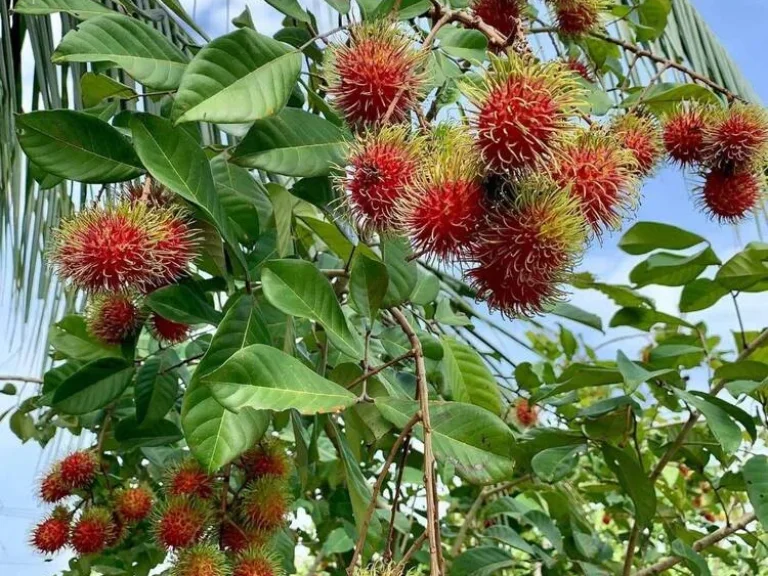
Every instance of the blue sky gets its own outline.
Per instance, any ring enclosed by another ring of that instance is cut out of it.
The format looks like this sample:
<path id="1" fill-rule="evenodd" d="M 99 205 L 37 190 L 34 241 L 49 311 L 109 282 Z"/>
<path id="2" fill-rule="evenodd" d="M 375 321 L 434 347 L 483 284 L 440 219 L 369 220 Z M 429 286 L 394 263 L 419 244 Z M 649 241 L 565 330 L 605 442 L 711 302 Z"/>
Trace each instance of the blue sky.
<path id="1" fill-rule="evenodd" d="M 34 496 L 34 482 L 55 457 L 85 444 L 84 439 L 68 438 L 55 441 L 44 453 L 34 444 L 23 445 L 8 431 L 6 419 L 0 426 L 0 453 L 3 462 L 0 471 L 0 573 L 4 576 L 46 576 L 57 573 L 63 565 L 61 558 L 47 564 L 28 549 L 26 543 L 28 531 L 34 520 L 44 514 Z M 636 215 L 636 220 L 653 220 L 675 224 L 700 234 L 712 241 L 714 249 L 722 259 L 727 258 L 746 242 L 758 239 L 755 224 L 749 221 L 741 227 L 739 239 L 732 227 L 719 226 L 697 210 L 690 199 L 693 180 L 674 168 L 664 168 L 644 185 L 642 203 Z M 698 8 L 764 102 L 768 102 L 768 77 L 765 73 L 765 55 L 768 51 L 768 38 L 765 33 L 765 24 L 768 20 L 768 3 L 764 0 L 692 0 Z M 589 249 L 582 266 L 608 282 L 627 282 L 627 273 L 641 259 L 628 257 L 615 247 L 620 234 L 613 234 Z M 196 3 L 198 16 L 213 36 L 226 32 L 227 3 L 223 0 L 182 0 L 190 13 Z M 734 323 L 733 303 L 725 299 L 706 313 L 691 316 L 696 320 L 705 319 L 714 331 L 724 334 Z M 269 34 L 278 27 L 281 19 L 279 14 L 261 2 L 248 1 L 257 29 Z M 574 295 L 572 302 L 601 314 L 606 322 L 615 309 L 614 305 L 596 293 L 584 292 Z M 30 366 L 20 366 L 11 353 L 11 341 L 0 339 L 0 374 L 32 374 Z M 755 297 L 742 300 L 742 308 L 747 328 L 757 329 L 765 324 L 764 306 Z M 678 289 L 654 288 L 643 291 L 655 299 L 663 309 L 674 311 L 679 297 Z M 232 18 L 243 10 L 245 0 L 231 0 L 229 14 Z M 17 401 L 0 395 L 0 413 Z M 0 310 L 0 323 L 5 324 L 9 310 Z M 603 337 L 594 333 L 585 335 L 594 343 Z M 318 0 L 312 0 L 313 5 L 323 4 Z M 510 354 L 516 355 L 518 351 L 510 349 Z"/>

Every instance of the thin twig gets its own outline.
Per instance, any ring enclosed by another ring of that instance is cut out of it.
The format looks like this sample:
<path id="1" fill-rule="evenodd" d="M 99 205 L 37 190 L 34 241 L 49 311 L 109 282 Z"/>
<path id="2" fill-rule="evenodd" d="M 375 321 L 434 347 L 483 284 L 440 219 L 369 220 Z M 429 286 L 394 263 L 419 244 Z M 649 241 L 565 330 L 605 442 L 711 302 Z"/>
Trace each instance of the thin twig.
<path id="1" fill-rule="evenodd" d="M 414 554 L 420 550 L 424 542 L 427 538 L 427 533 L 425 530 L 413 543 L 403 556 L 403 557 L 398 563 L 398 569 L 403 570 Z"/>
<path id="2" fill-rule="evenodd" d="M 43 382 L 42 378 L 23 376 L 16 376 L 0 375 L 0 381 L 15 381 L 29 383 L 33 383 L 42 384 Z"/>
<path id="3" fill-rule="evenodd" d="M 410 350 L 405 353 L 365 373 L 345 386 L 348 389 L 354 388 L 358 384 L 365 381 L 381 372 L 381 371 L 414 356 L 415 352 L 414 350 Z"/>

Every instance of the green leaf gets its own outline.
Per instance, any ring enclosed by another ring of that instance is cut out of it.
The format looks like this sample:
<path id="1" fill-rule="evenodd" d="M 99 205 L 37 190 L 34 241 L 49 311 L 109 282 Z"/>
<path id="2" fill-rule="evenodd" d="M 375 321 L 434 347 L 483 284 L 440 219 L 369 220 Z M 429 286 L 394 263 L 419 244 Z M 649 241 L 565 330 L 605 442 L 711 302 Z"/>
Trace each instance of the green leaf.
<path id="1" fill-rule="evenodd" d="M 682 250 L 706 241 L 703 237 L 671 225 L 654 222 L 637 222 L 623 236 L 618 245 L 624 252 L 634 255 L 644 254 L 656 249 Z"/>
<path id="2" fill-rule="evenodd" d="M 175 374 L 163 372 L 163 358 L 159 356 L 153 356 L 142 365 L 137 372 L 134 390 L 136 409 L 136 422 L 140 425 L 146 422 L 155 422 L 163 419 L 175 403 L 179 388 L 178 379 Z"/>
<path id="3" fill-rule="evenodd" d="M 287 16 L 296 20 L 310 24 L 312 21 L 309 15 L 301 6 L 297 0 L 266 0 L 268 4 Z"/>
<path id="4" fill-rule="evenodd" d="M 627 388 L 627 392 L 631 394 L 642 384 L 648 381 L 676 371 L 672 369 L 664 369 L 650 372 L 631 361 L 622 351 L 618 351 L 617 356 L 617 366 L 622 375 Z"/>
<path id="5" fill-rule="evenodd" d="M 466 314 L 454 312 L 449 298 L 441 298 L 437 304 L 434 315 L 434 320 L 441 324 L 451 326 L 471 326 L 472 322 Z"/>
<path id="6" fill-rule="evenodd" d="M 55 390 L 53 398 L 53 407 L 61 413 L 75 415 L 81 415 L 104 407 L 121 395 L 131 382 L 134 372 L 133 364 L 123 359 L 113 358 L 101 358 L 88 363 L 68 378 Z"/>
<path id="7" fill-rule="evenodd" d="M 56 352 L 73 359 L 89 361 L 107 357 L 123 357 L 119 346 L 105 344 L 89 334 L 86 326 L 85 319 L 81 316 L 71 315 L 64 318 L 52 327 L 49 333 L 49 342 Z"/>
<path id="8" fill-rule="evenodd" d="M 294 409 L 303 414 L 313 414 L 340 411 L 356 403 L 357 397 L 342 387 L 320 376 L 297 359 L 269 346 L 257 344 L 238 350 L 219 368 L 202 379 L 210 386 L 215 397 L 226 409 L 238 412 L 245 408 L 280 411 Z"/>
<path id="9" fill-rule="evenodd" d="M 502 413 L 501 394 L 495 379 L 483 360 L 472 348 L 454 338 L 442 336 L 441 341 L 444 352 L 442 367 L 443 378 L 453 400 L 457 402 L 470 403 L 484 408 L 497 415 Z"/>
<path id="10" fill-rule="evenodd" d="M 436 275 L 419 268 L 416 284 L 409 298 L 412 303 L 422 306 L 426 306 L 436 300 L 440 290 L 440 281 Z"/>
<path id="11" fill-rule="evenodd" d="M 504 573 L 506 569 L 516 566 L 519 563 L 509 553 L 496 546 L 478 546 L 465 551 L 454 560 L 451 566 L 450 576 L 493 576 Z"/>
<path id="12" fill-rule="evenodd" d="M 203 293 L 185 284 L 175 284 L 153 291 L 145 300 L 148 307 L 166 319 L 185 324 L 207 324 L 218 325 L 222 315 L 205 298 Z"/>
<path id="13" fill-rule="evenodd" d="M 406 301 L 414 290 L 417 280 L 417 266 L 415 262 L 407 260 L 412 254 L 408 242 L 401 238 L 387 238 L 382 241 L 382 257 L 389 274 L 389 283 L 383 306 L 389 307 L 398 305 Z"/>
<path id="14" fill-rule="evenodd" d="M 542 386 L 539 390 L 532 398 L 533 402 L 539 402 L 549 397 L 584 388 L 609 385 L 619 383 L 623 381 L 623 376 L 618 370 L 597 366 L 593 366 L 581 364 L 572 364 L 561 374 L 559 382 L 551 386 Z"/>
<path id="15" fill-rule="evenodd" d="M 300 260 L 274 260 L 265 264 L 262 270 L 262 288 L 268 301 L 284 313 L 318 322 L 323 326 L 333 344 L 342 352 L 354 358 L 361 358 L 363 353 L 361 338 L 351 331 L 330 283 L 312 263 Z"/>
<path id="16" fill-rule="evenodd" d="M 431 402 L 429 407 L 432 430 L 432 440 L 436 458 L 440 463 L 453 465 L 459 475 L 469 482 L 477 484 L 488 484 L 505 480 L 511 478 L 514 470 L 514 461 L 512 455 L 515 444 L 514 436 L 509 428 L 501 419 L 484 409 L 473 405 L 455 402 Z M 376 398 L 375 403 L 384 417 L 398 427 L 402 429 L 419 408 L 417 402 L 392 398 Z M 423 440 L 422 428 L 420 424 L 414 428 L 414 435 Z"/>
<path id="17" fill-rule="evenodd" d="M 174 444 L 183 438 L 183 434 L 176 424 L 168 420 L 162 420 L 147 421 L 141 424 L 137 421 L 135 417 L 131 416 L 120 421 L 115 428 L 115 439 L 121 444 L 124 449 L 131 449 L 139 447 L 154 447 Z"/>
<path id="18" fill-rule="evenodd" d="M 33 15 L 46 15 L 61 12 L 67 13 L 76 18 L 82 20 L 106 14 L 114 14 L 113 10 L 92 0 L 18 0 L 13 8 L 14 13 Z"/>
<path id="19" fill-rule="evenodd" d="M 579 457 L 586 447 L 584 444 L 572 446 L 563 446 L 546 449 L 536 454 L 531 461 L 531 465 L 534 473 L 545 482 L 550 483 L 555 483 L 563 479 L 572 473 L 578 463 Z"/>
<path id="20" fill-rule="evenodd" d="M 615 447 L 609 444 L 603 444 L 602 448 L 606 463 L 617 477 L 622 488 L 634 503 L 635 509 L 635 516 L 638 526 L 643 527 L 652 524 L 656 510 L 656 496 L 653 483 L 633 455 L 626 451 Z"/>
<path id="21" fill-rule="evenodd" d="M 718 282 L 705 278 L 698 278 L 684 286 L 680 297 L 679 308 L 680 312 L 692 312 L 706 309 L 714 305 L 724 296 L 728 294 L 728 290 Z"/>
<path id="22" fill-rule="evenodd" d="M 177 92 L 171 118 L 177 122 L 202 121 L 216 123 L 246 123 L 273 115 L 284 107 L 298 78 L 302 61 L 300 52 L 282 43 L 249 29 L 244 28 L 218 38 L 199 51 L 186 69 Z"/>
<path id="23" fill-rule="evenodd" d="M 637 14 L 640 24 L 637 28 L 636 33 L 636 40 L 641 43 L 655 40 L 661 36 L 666 28 L 669 14 L 672 8 L 671 4 L 671 0 L 644 0 L 637 8 Z"/>
<path id="24" fill-rule="evenodd" d="M 141 163 L 128 142 L 118 131 L 107 123 L 87 113 L 65 110 L 47 110 L 24 114 L 16 116 L 16 129 L 19 143 L 29 159 L 46 172 L 66 179 L 89 183 L 107 183 L 124 181 L 138 176 L 143 172 Z"/>
<path id="25" fill-rule="evenodd" d="M 678 538 L 671 545 L 672 553 L 681 558 L 688 569 L 690 569 L 694 576 L 712 576 L 705 559 L 691 547 Z"/>
<path id="26" fill-rule="evenodd" d="M 344 134 L 337 126 L 318 116 L 299 109 L 287 108 L 275 116 L 256 121 L 243 140 L 234 151 L 232 161 L 240 165 L 286 176 L 305 177 L 323 176 L 329 174 L 333 166 L 344 165 L 346 150 Z"/>
<path id="27" fill-rule="evenodd" d="M 719 105 L 720 101 L 715 93 L 703 86 L 694 84 L 660 83 L 654 85 L 647 90 L 643 87 L 637 87 L 631 95 L 621 102 L 620 107 L 631 108 L 641 103 L 644 107 L 646 106 L 653 112 L 660 115 L 674 111 L 682 102 L 695 101 L 711 105 Z"/>
<path id="28" fill-rule="evenodd" d="M 536 555 L 536 550 L 521 537 L 519 533 L 510 527 L 502 524 L 494 524 L 486 529 L 483 533 L 483 537 L 491 538 L 505 545 L 511 546 L 528 554 L 532 555 Z"/>
<path id="29" fill-rule="evenodd" d="M 630 326 L 646 332 L 650 330 L 655 324 L 666 324 L 672 326 L 680 326 L 693 327 L 687 322 L 674 316 L 646 308 L 634 307 L 626 307 L 619 310 L 612 318 L 609 327 Z"/>
<path id="30" fill-rule="evenodd" d="M 742 469 L 742 474 L 747 487 L 747 493 L 758 520 L 762 525 L 764 529 L 768 526 L 768 457 L 760 454 L 749 459 L 744 465 Z"/>
<path id="31" fill-rule="evenodd" d="M 350 0 L 325 0 L 330 6 L 338 12 L 342 14 L 347 14 L 351 8 L 351 4 Z"/>
<path id="32" fill-rule="evenodd" d="M 476 30 L 470 30 L 453 26 L 445 26 L 438 32 L 437 37 L 440 43 L 439 47 L 447 54 L 454 57 L 471 61 L 481 62 L 485 61 L 488 42 L 484 34 Z"/>
<path id="33" fill-rule="evenodd" d="M 269 413 L 244 410 L 237 414 L 228 411 L 215 399 L 210 388 L 201 382 L 202 378 L 216 369 L 241 348 L 257 343 L 270 344 L 271 340 L 268 329 L 253 298 L 247 295 L 239 297 L 228 309 L 216 332 L 206 353 L 194 373 L 182 403 L 181 424 L 188 444 L 193 454 L 211 473 L 233 460 L 255 443 L 265 432 L 269 424 Z"/>
<path id="34" fill-rule="evenodd" d="M 370 321 L 374 320 L 381 306 L 388 287 L 389 277 L 386 266 L 380 261 L 370 257 L 360 252 L 356 252 L 353 258 L 350 269 L 349 293 L 352 301 L 359 313 Z"/>
<path id="35" fill-rule="evenodd" d="M 602 321 L 598 315 L 588 312 L 571 304 L 560 302 L 547 312 L 576 322 L 603 332 Z"/>
<path id="36" fill-rule="evenodd" d="M 741 432 L 739 428 L 728 413 L 719 406 L 712 402 L 707 398 L 691 394 L 682 390 L 672 389 L 675 395 L 694 407 L 704 415 L 708 426 L 713 435 L 721 445 L 724 451 L 729 454 L 735 452 L 739 447 L 741 443 Z"/>
<path id="37" fill-rule="evenodd" d="M 688 284 L 697 278 L 708 266 L 721 264 L 711 247 L 707 247 L 701 251 L 690 256 L 686 256 L 665 252 L 658 252 L 653 254 L 634 268 L 630 273 L 629 279 L 640 287 L 652 284 L 667 286 L 680 286 Z"/>
<path id="38" fill-rule="evenodd" d="M 757 441 L 757 429 L 753 417 L 739 407 L 713 395 L 698 391 L 693 391 L 691 394 L 699 397 L 716 406 L 742 425 L 748 433 L 752 439 L 753 443 Z"/>
<path id="39" fill-rule="evenodd" d="M 159 90 L 168 90 L 177 88 L 187 65 L 188 58 L 182 51 L 171 43 L 163 34 L 139 20 L 118 14 L 111 14 L 92 18 L 80 24 L 78 28 L 67 33 L 51 57 L 53 63 L 74 62 L 103 62 L 112 63 L 120 67 L 141 84 Z"/>
<path id="40" fill-rule="evenodd" d="M 721 285 L 731 290 L 746 290 L 763 281 L 768 280 L 768 266 L 764 261 L 767 257 L 765 251 L 752 248 L 747 248 L 734 256 L 725 263 L 716 274 L 715 279 Z"/>
<path id="41" fill-rule="evenodd" d="M 761 381 L 768 378 L 768 364 L 750 360 L 741 360 L 736 362 L 724 364 L 717 368 L 714 373 L 715 378 L 727 381 L 736 380 L 750 380 Z"/>
<path id="42" fill-rule="evenodd" d="M 82 97 L 84 107 L 89 108 L 94 107 L 104 100 L 110 98 L 126 99 L 136 97 L 136 92 L 131 88 L 106 75 L 87 72 L 80 78 L 80 86 Z"/>
<path id="43" fill-rule="evenodd" d="M 252 245 L 259 239 L 261 228 L 266 225 L 269 219 L 266 215 L 272 215 L 272 206 L 268 198 L 266 188 L 259 182 L 245 169 L 227 162 L 222 154 L 211 159 L 211 168 L 216 190 L 223 208 L 229 220 L 229 224 L 239 241 L 248 245 Z"/>
<path id="44" fill-rule="evenodd" d="M 194 30 L 202 37 L 207 40 L 209 40 L 208 36 L 205 32 L 189 15 L 184 9 L 179 0 L 161 0 L 162 3 L 170 10 L 177 15 L 179 19 L 180 19 Z"/>

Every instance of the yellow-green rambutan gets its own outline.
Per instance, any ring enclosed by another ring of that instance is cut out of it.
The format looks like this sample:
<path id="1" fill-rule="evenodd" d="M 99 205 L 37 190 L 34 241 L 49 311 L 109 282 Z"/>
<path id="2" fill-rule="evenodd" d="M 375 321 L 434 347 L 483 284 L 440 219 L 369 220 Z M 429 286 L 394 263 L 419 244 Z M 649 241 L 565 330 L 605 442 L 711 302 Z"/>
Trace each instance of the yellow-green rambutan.
<path id="1" fill-rule="evenodd" d="M 631 152 L 635 159 L 634 165 L 638 176 L 644 177 L 649 175 L 663 156 L 664 146 L 660 129 L 657 122 L 649 116 L 627 113 L 616 118 L 611 125 L 611 132 L 621 144 L 625 148 Z"/>
<path id="2" fill-rule="evenodd" d="M 214 546 L 209 544 L 198 544 L 180 552 L 175 560 L 171 572 L 172 576 L 227 576 L 231 573 L 228 561 L 224 553 Z"/>

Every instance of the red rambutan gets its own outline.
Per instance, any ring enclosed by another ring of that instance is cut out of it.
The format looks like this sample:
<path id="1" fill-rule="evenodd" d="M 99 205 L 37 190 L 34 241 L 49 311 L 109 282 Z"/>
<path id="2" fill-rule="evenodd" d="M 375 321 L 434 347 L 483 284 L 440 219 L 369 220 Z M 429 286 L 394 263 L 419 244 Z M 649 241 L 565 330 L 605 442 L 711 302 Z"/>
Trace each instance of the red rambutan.
<path id="1" fill-rule="evenodd" d="M 266 476 L 250 483 L 249 487 L 243 491 L 240 513 L 247 526 L 267 531 L 273 530 L 281 526 L 284 522 L 290 506 L 290 498 L 284 480 L 276 477 Z"/>
<path id="2" fill-rule="evenodd" d="M 612 132 L 622 146 L 634 154 L 636 171 L 639 176 L 648 176 L 663 155 L 663 142 L 660 130 L 654 120 L 648 117 L 631 114 L 624 114 L 616 119 L 612 126 Z"/>
<path id="3" fill-rule="evenodd" d="M 214 493 L 214 478 L 206 472 L 203 469 L 197 461 L 193 460 L 187 460 L 168 472 L 166 482 L 166 493 L 171 496 L 193 496 L 202 499 L 210 499 Z"/>
<path id="4" fill-rule="evenodd" d="M 284 478 L 287 476 L 290 464 L 286 453 L 284 449 L 278 442 L 271 440 L 266 440 L 247 451 L 242 455 L 240 464 L 249 480 L 269 476 Z"/>
<path id="5" fill-rule="evenodd" d="M 198 243 L 195 231 L 191 227 L 189 222 L 179 211 L 173 211 L 171 216 L 162 223 L 157 229 L 158 240 L 154 248 L 154 255 L 162 271 L 162 276 L 153 286 L 158 287 L 179 279 L 185 274 L 188 265 L 197 257 Z"/>
<path id="6" fill-rule="evenodd" d="M 768 146 L 768 113 L 759 106 L 736 103 L 727 110 L 713 115 L 704 132 L 704 154 L 707 164 L 724 169 L 742 170 L 760 160 L 765 153 Z"/>
<path id="7" fill-rule="evenodd" d="M 466 274 L 481 299 L 485 300 L 489 307 L 511 316 L 527 316 L 542 312 L 544 308 L 560 299 L 564 295 L 559 286 L 566 278 L 579 254 L 583 251 L 588 227 L 578 201 L 546 177 L 535 176 L 517 184 L 516 198 L 509 203 L 501 203 L 493 209 L 472 247 L 472 258 L 475 264 Z"/>
<path id="8" fill-rule="evenodd" d="M 199 544 L 182 551 L 178 556 L 171 571 L 172 576 L 224 576 L 230 573 L 228 569 L 227 557 L 217 547 L 210 545 L 201 545 Z"/>
<path id="9" fill-rule="evenodd" d="M 581 98 L 582 91 L 575 76 L 564 72 L 564 67 L 561 62 L 538 63 L 523 60 L 511 51 L 506 56 L 498 57 L 491 54 L 491 66 L 480 84 L 465 83 L 465 91 L 477 110 L 473 120 L 478 145 L 486 162 L 492 170 L 499 172 L 531 167 L 548 158 L 555 139 L 569 129 L 568 119 Z"/>
<path id="10" fill-rule="evenodd" d="M 129 294 L 122 292 L 108 292 L 96 294 L 92 297 L 86 310 L 86 321 L 89 332 L 95 337 L 108 344 L 118 344 L 137 331 L 143 321 L 140 311 L 134 300 Z"/>
<path id="11" fill-rule="evenodd" d="M 473 12 L 486 23 L 494 28 L 507 38 L 514 36 L 517 32 L 518 22 L 522 15 L 522 11 L 526 4 L 525 0 L 474 0 L 471 5 Z"/>
<path id="12" fill-rule="evenodd" d="M 567 69 L 579 75 L 580 77 L 588 82 L 595 82 L 595 78 L 593 73 L 585 62 L 577 58 L 567 58 L 564 62 Z"/>
<path id="13" fill-rule="evenodd" d="M 421 157 L 422 139 L 410 136 L 408 126 L 397 125 L 384 127 L 377 132 L 370 132 L 359 138 L 351 151 L 347 165 L 346 173 L 338 183 L 353 218 L 360 227 L 378 232 L 392 231 L 396 226 L 395 211 L 398 202 L 402 197 L 406 186 L 411 183 L 418 169 Z"/>
<path id="14" fill-rule="evenodd" d="M 42 501 L 49 503 L 55 503 L 71 495 L 71 487 L 63 481 L 60 472 L 60 466 L 56 465 L 42 480 L 40 484 L 39 495 Z"/>
<path id="15" fill-rule="evenodd" d="M 232 576 L 283 576 L 285 573 L 276 555 L 270 549 L 263 547 L 250 548 L 235 559 Z"/>
<path id="16" fill-rule="evenodd" d="M 148 516 L 151 511 L 153 502 L 153 497 L 151 491 L 144 487 L 133 487 L 117 491 L 115 497 L 114 508 L 118 515 L 125 521 L 129 523 L 139 522 Z"/>
<path id="17" fill-rule="evenodd" d="M 623 213 L 631 210 L 636 202 L 638 184 L 633 172 L 634 156 L 624 149 L 614 140 L 596 131 L 583 132 L 578 138 L 565 142 L 558 152 L 557 158 L 550 166 L 550 173 L 554 181 L 560 186 L 569 190 L 580 202 L 585 217 L 595 232 L 599 234 L 602 228 L 619 229 Z"/>
<path id="18" fill-rule="evenodd" d="M 553 8 L 558 30 L 562 34 L 566 36 L 581 36 L 596 30 L 600 27 L 600 12 L 607 8 L 606 0 L 548 0 Z"/>
<path id="19" fill-rule="evenodd" d="M 73 526 L 71 534 L 71 544 L 77 553 L 83 555 L 100 553 L 114 541 L 115 530 L 112 515 L 109 511 L 101 508 L 90 508 L 85 510 Z"/>
<path id="20" fill-rule="evenodd" d="M 710 511 L 707 511 L 702 513 L 702 515 L 708 522 L 712 523 L 716 522 L 716 518 L 714 514 Z"/>
<path id="21" fill-rule="evenodd" d="M 210 518 L 210 511 L 203 503 L 192 498 L 186 497 L 173 497 L 159 507 L 155 514 L 154 529 L 155 538 L 160 545 L 167 548 L 186 548 L 196 543 L 203 535 Z"/>
<path id="22" fill-rule="evenodd" d="M 602 518 L 602 523 L 605 525 L 609 525 L 611 522 L 611 517 L 609 514 L 605 513 Z"/>
<path id="23" fill-rule="evenodd" d="M 255 528 L 245 526 L 226 518 L 222 523 L 220 530 L 220 540 L 223 548 L 236 553 L 241 552 L 249 548 L 262 546 L 267 544 L 271 537 L 269 532 Z"/>
<path id="24" fill-rule="evenodd" d="M 96 475 L 98 467 L 98 459 L 94 453 L 90 451 L 79 451 L 66 456 L 59 464 L 59 471 L 62 481 L 72 489 L 80 489 L 88 487 L 93 481 Z"/>
<path id="25" fill-rule="evenodd" d="M 663 140 L 665 148 L 670 158 L 683 166 L 691 165 L 702 161 L 704 156 L 704 131 L 709 122 L 705 109 L 700 106 L 690 105 L 680 107 L 666 119 L 663 128 Z"/>
<path id="26" fill-rule="evenodd" d="M 150 317 L 150 323 L 151 331 L 155 339 L 161 342 L 171 345 L 180 343 L 184 341 L 189 337 L 190 331 L 190 326 L 186 324 L 177 322 L 167 319 L 154 312 Z"/>
<path id="27" fill-rule="evenodd" d="M 349 41 L 344 44 L 337 44 L 331 49 L 328 67 L 328 93 L 334 97 L 334 101 L 349 123 L 357 126 L 377 124 L 387 121 L 398 123 L 404 121 L 421 95 L 424 78 L 420 70 L 425 55 L 412 45 L 411 40 L 399 30 L 395 24 L 387 20 L 381 20 L 359 25 L 351 29 Z"/>
<path id="28" fill-rule="evenodd" d="M 30 540 L 31 545 L 41 553 L 52 554 L 60 550 L 66 546 L 69 540 L 70 526 L 68 513 L 62 514 L 55 513 L 38 524 L 33 531 Z"/>
<path id="29" fill-rule="evenodd" d="M 762 199 L 764 183 L 760 176 L 754 172 L 747 170 L 734 172 L 717 168 L 712 168 L 705 174 L 703 185 L 698 192 L 698 203 L 703 206 L 704 210 L 712 216 L 722 222 L 736 222 L 747 217 Z"/>
<path id="30" fill-rule="evenodd" d="M 538 421 L 538 414 L 539 410 L 538 407 L 529 403 L 528 399 L 524 398 L 519 398 L 515 406 L 515 411 L 518 423 L 523 427 L 528 428 L 536 425 Z"/>

